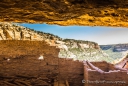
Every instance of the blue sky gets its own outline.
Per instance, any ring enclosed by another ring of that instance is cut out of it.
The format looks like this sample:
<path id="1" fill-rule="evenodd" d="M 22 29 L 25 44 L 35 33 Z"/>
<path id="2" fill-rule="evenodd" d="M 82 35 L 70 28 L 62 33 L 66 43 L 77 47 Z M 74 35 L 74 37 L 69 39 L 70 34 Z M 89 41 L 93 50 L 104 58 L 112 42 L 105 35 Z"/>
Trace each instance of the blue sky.
<path id="1" fill-rule="evenodd" d="M 25 23 L 21 24 L 20 25 L 30 28 L 34 29 L 38 31 L 41 31 L 51 33 L 55 35 L 57 35 L 62 38 L 74 39 L 81 40 L 85 40 L 92 41 L 96 42 L 101 45 L 110 44 L 126 43 L 128 43 L 128 30 L 127 28 L 115 27 L 117 28 L 113 27 L 97 27 L 81 26 L 61 26 L 55 25 L 39 24 L 23 24 Z"/>

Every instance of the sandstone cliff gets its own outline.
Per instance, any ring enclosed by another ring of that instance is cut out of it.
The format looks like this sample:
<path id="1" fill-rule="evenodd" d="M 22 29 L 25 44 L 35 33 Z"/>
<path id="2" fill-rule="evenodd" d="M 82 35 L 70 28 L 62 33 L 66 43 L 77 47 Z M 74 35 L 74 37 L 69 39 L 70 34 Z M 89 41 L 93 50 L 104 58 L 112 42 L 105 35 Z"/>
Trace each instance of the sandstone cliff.
<path id="1" fill-rule="evenodd" d="M 79 40 L 69 39 L 65 39 L 63 44 L 61 44 L 61 48 L 59 53 L 59 57 L 62 58 L 66 58 L 64 57 L 69 58 L 73 58 L 75 60 L 81 60 L 96 61 L 104 61 L 111 62 L 114 60 L 107 55 L 107 54 L 102 51 L 97 43 L 88 41 Z"/>
<path id="2" fill-rule="evenodd" d="M 128 50 L 128 44 L 126 43 L 122 44 L 118 44 L 106 45 L 100 45 L 100 48 L 106 53 L 107 53 L 109 57 L 111 57 L 116 60 L 120 60 L 123 56 L 124 57 Z"/>
<path id="3" fill-rule="evenodd" d="M 17 25 L 13 23 L 1 22 L 0 25 L 0 40 L 29 40 L 34 41 L 39 40 L 37 41 L 41 40 L 39 41 L 49 39 L 49 41 L 52 37 L 53 38 L 57 40 L 59 40 L 59 37 L 55 37 L 57 36 L 50 34 L 46 33 L 48 34 L 39 31 L 35 31 L 32 29 L 25 27 Z"/>
<path id="4" fill-rule="evenodd" d="M 96 61 L 100 61 L 104 60 L 109 62 L 113 61 L 112 59 L 107 56 L 107 54 L 102 51 L 97 43 L 88 41 L 81 40 L 67 39 L 63 39 L 59 37 L 49 33 L 39 32 L 41 31 L 36 31 L 32 29 L 18 25 L 17 23 L 17 25 L 13 23 L 1 22 L 0 25 L 0 40 L 21 40 L 26 41 L 24 40 L 35 41 L 43 41 L 47 42 L 50 46 L 55 46 L 59 48 L 60 49 L 59 56 L 61 58 L 73 58 L 75 60 L 83 60 Z"/>
<path id="5" fill-rule="evenodd" d="M 128 44 L 126 43 L 124 44 L 119 44 L 107 45 L 102 45 L 100 46 L 102 50 L 105 50 L 112 49 L 113 52 L 120 52 L 127 51 L 128 49 Z"/>

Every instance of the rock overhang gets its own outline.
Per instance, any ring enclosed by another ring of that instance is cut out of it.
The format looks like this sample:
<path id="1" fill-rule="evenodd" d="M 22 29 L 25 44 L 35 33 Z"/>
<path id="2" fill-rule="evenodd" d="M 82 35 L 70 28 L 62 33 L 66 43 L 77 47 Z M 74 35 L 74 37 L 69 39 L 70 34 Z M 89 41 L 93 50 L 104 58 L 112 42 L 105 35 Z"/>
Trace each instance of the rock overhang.
<path id="1" fill-rule="evenodd" d="M 127 20 L 128 22 L 128 9 L 127 11 L 128 5 L 128 1 L 126 0 L 85 0 L 23 0 L 2 0 L 0 3 L 0 21 L 2 22 L 7 21 L 5 22 L 10 22 L 29 23 L 39 23 L 56 24 L 66 26 L 72 25 L 93 26 L 110 26 L 123 27 L 127 27 L 128 25 Z"/>

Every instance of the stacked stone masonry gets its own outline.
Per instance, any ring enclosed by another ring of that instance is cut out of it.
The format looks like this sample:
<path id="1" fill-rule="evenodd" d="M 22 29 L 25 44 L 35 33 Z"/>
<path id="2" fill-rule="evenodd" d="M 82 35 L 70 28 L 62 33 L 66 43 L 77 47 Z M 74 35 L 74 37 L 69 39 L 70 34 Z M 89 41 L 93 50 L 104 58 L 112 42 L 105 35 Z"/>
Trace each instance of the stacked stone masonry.
<path id="1" fill-rule="evenodd" d="M 0 41 L 0 64 L 0 86 L 57 86 L 55 82 L 59 82 L 61 84 L 58 86 L 83 86 L 83 84 L 81 82 L 84 77 L 83 76 L 83 63 L 78 61 L 74 61 L 71 59 L 62 58 L 58 58 L 59 49 L 54 46 L 50 46 L 43 41 L 15 41 L 7 40 L 5 41 Z M 41 54 L 43 57 L 42 61 L 38 59 Z M 63 83 L 63 80 L 64 81 L 66 82 Z M 9 53 L 10 52 L 12 53 Z M 61 83 L 62 82 L 62 85 Z M 64 84 L 66 85 L 63 85 Z"/>
<path id="2" fill-rule="evenodd" d="M 98 66 L 99 70 L 98 68 L 97 70 L 93 68 L 91 67 L 90 66 L 87 61 L 86 63 L 85 61 L 84 66 L 84 79 L 85 85 L 83 86 L 128 86 L 128 76 L 127 71 L 118 70 L 114 67 L 115 66 L 106 62 L 93 62 L 90 64 L 95 65 L 95 68 L 97 68 Z M 99 71 L 100 69 L 102 70 L 105 72 L 101 72 Z"/>
<path id="3" fill-rule="evenodd" d="M 118 69 L 113 65 L 103 61 L 104 62 L 93 62 L 83 61 L 84 62 L 77 61 L 72 60 L 74 59 L 62 58 L 58 58 L 59 49 L 54 46 L 51 46 L 44 41 L 23 41 L 17 40 L 19 41 L 9 40 L 0 41 L 0 86 L 128 86 L 128 76 L 127 71 L 123 71 Z M 44 57 L 40 59 L 39 60 L 40 55 Z M 86 82 L 88 81 L 96 81 L 94 82 Z M 119 82 L 116 81 L 121 81 Z"/>

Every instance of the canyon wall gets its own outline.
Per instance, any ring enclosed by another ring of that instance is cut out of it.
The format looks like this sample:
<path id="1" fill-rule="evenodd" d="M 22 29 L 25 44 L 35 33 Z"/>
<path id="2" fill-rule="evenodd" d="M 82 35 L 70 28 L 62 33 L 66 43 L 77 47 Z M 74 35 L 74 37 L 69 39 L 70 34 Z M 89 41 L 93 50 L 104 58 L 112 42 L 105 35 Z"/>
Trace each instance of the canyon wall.
<path id="1" fill-rule="evenodd" d="M 62 58 L 72 58 L 76 60 L 83 60 L 98 61 L 104 60 L 107 61 L 111 61 L 111 58 L 107 58 L 107 55 L 104 53 L 103 53 L 98 44 L 98 43 L 93 42 L 89 41 L 80 40 L 68 39 L 63 39 L 56 35 L 54 35 L 52 34 L 39 31 L 36 31 L 33 29 L 28 28 L 20 25 L 20 24 L 4 22 L 0 22 L 0 40 L 21 40 L 26 41 L 24 40 L 35 41 L 44 41 L 48 43 L 49 45 L 54 46 L 58 46 L 56 47 L 60 48 L 59 57 Z M 31 50 L 29 52 L 28 49 L 29 51 L 28 47 L 25 51 L 25 47 L 23 50 L 22 48 L 22 52 L 18 51 L 17 52 L 18 55 L 18 52 L 26 54 L 28 53 L 30 56 L 30 52 L 33 56 L 34 53 L 36 56 L 36 52 L 40 51 L 38 50 L 33 52 L 33 48 L 34 49 L 32 45 L 30 46 Z M 15 49 L 10 49 L 10 51 L 5 55 L 10 54 L 8 55 L 14 54 L 13 50 L 14 51 L 21 47 L 20 46 L 16 46 L 16 47 L 13 48 Z M 3 52 L 7 50 L 7 46 L 5 49 L 0 52 L 4 51 Z M 42 48 L 40 47 L 39 49 L 41 50 Z M 1 52 L 0 54 L 2 55 Z M 14 46 L 13 44 L 12 46 Z M 9 47 L 9 44 L 8 45 Z"/>
<path id="2" fill-rule="evenodd" d="M 100 45 L 100 48 L 103 50 L 107 50 L 112 49 L 113 52 L 120 52 L 127 51 L 128 49 L 128 44 L 126 43 L 122 44 L 118 44 L 108 45 Z"/>

